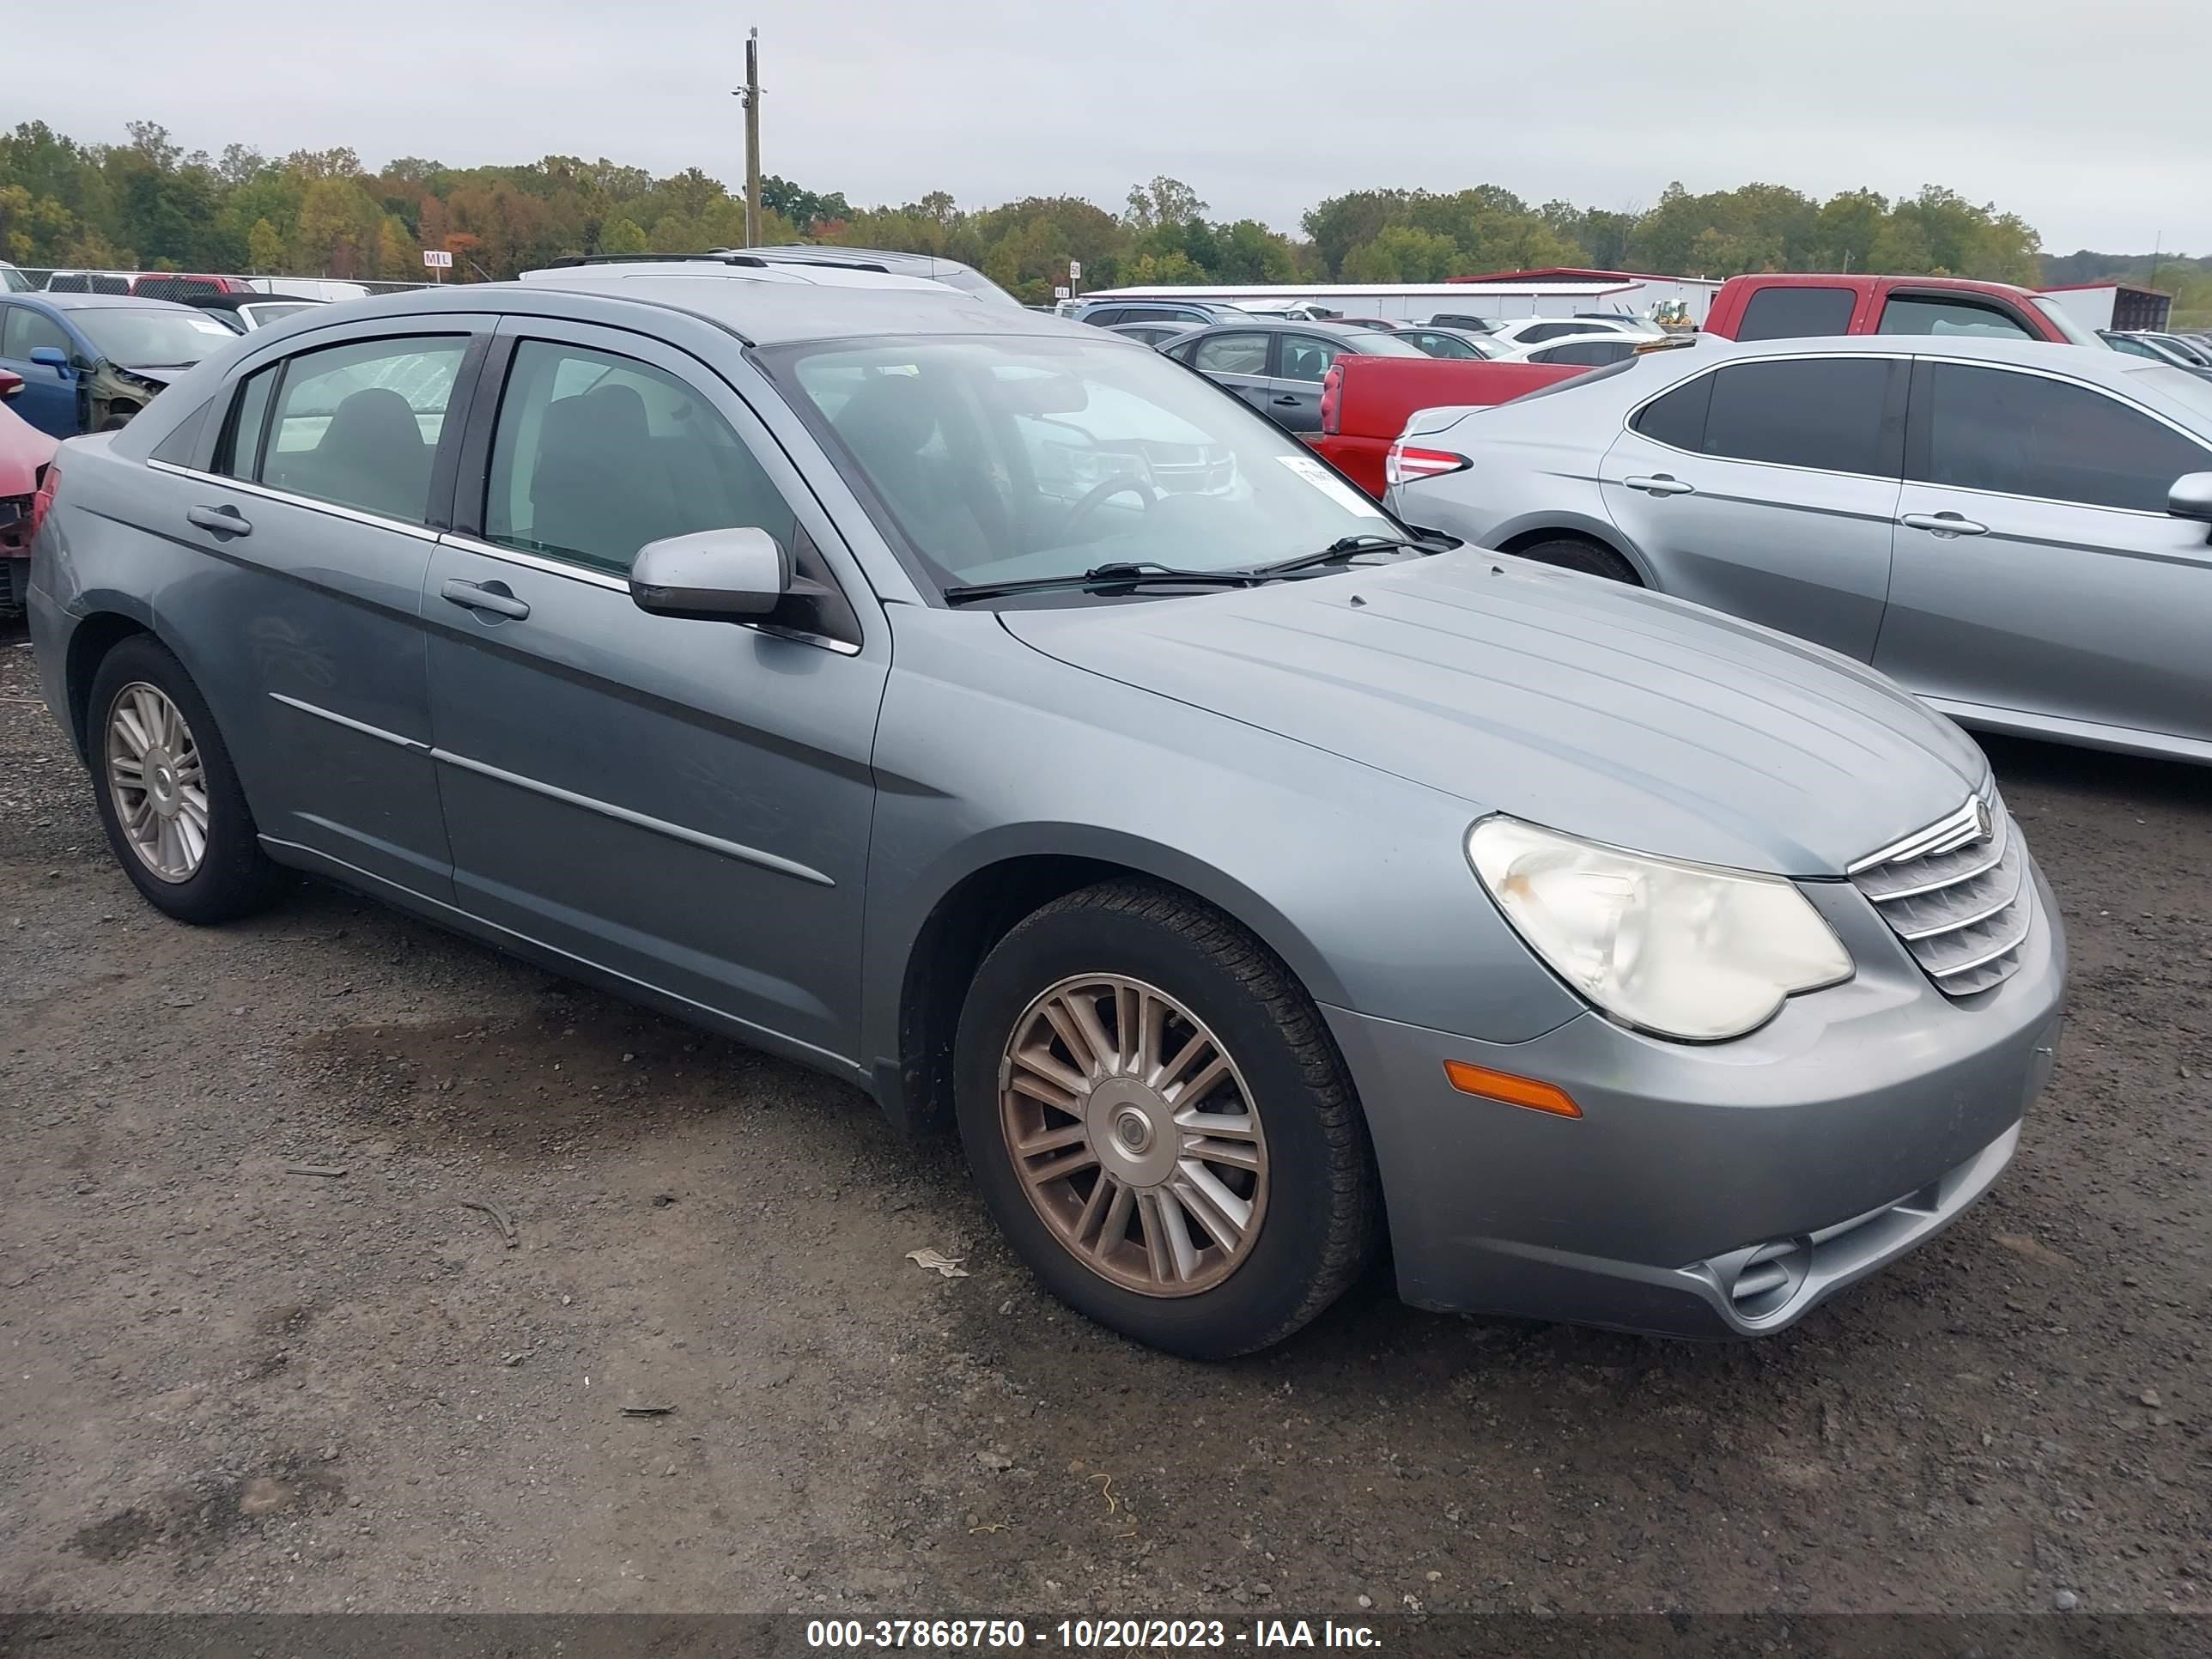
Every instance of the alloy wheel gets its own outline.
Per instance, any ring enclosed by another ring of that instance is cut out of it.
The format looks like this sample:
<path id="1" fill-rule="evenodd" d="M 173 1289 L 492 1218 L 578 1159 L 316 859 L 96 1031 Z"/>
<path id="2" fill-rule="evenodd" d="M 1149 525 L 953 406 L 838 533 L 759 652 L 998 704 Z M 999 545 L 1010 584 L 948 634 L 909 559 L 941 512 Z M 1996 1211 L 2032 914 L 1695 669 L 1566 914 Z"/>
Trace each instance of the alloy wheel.
<path id="1" fill-rule="evenodd" d="M 1162 1297 L 1193 1295 L 1219 1285 L 1249 1256 L 1263 1222 L 1268 1191 L 1268 1152 L 1258 1111 L 1234 1059 L 1206 1024 L 1160 988 L 1129 976 L 1095 974 L 1063 980 L 1037 995 L 1015 1020 L 1000 1065 L 1000 1121 L 1006 1150 L 1030 1202 L 1064 1249 L 1093 1272 L 1130 1291 Z"/>
<path id="2" fill-rule="evenodd" d="M 114 812 L 124 836 L 143 865 L 161 881 L 175 884 L 188 881 L 198 872 L 206 854 L 209 834 L 209 804 L 204 763 L 188 726 L 175 703 L 160 689 L 142 680 L 124 685 L 110 706 L 105 748 L 106 772 Z"/>

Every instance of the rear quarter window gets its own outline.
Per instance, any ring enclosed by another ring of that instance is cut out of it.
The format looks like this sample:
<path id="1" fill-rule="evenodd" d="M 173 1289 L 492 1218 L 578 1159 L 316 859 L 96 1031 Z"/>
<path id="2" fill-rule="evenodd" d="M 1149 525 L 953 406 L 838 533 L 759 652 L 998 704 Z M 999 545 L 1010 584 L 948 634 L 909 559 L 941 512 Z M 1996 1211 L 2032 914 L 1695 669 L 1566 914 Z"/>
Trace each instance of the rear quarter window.
<path id="1" fill-rule="evenodd" d="M 1735 337 L 1743 341 L 1848 334 L 1856 298 L 1852 289 L 1777 284 L 1754 290 L 1747 305 Z"/>

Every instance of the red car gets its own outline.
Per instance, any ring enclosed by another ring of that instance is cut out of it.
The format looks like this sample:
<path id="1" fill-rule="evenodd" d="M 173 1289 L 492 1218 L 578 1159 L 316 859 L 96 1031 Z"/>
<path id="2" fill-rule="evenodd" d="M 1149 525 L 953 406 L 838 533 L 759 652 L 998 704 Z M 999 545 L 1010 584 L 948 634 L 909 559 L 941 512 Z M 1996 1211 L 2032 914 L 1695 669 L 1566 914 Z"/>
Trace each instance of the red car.
<path id="1" fill-rule="evenodd" d="M 27 592 L 30 545 L 43 506 L 41 487 L 46 483 L 58 441 L 22 421 L 3 405 L 24 387 L 21 375 L 0 369 L 0 613 L 20 614 Z"/>
<path id="2" fill-rule="evenodd" d="M 2096 345 L 2102 343 L 2057 300 L 2008 284 L 1951 277 L 1764 273 L 1731 277 L 1721 286 L 1711 306 L 1703 331 L 1733 339 L 1751 340 L 1880 333 L 1912 335 L 1960 334 L 2037 339 L 2062 343 Z"/>

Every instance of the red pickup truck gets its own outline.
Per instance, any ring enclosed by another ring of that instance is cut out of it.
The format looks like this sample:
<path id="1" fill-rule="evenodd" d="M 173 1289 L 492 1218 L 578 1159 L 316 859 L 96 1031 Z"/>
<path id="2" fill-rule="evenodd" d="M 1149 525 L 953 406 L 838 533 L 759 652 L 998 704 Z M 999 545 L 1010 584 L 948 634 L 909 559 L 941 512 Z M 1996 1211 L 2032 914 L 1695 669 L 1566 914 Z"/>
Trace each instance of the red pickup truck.
<path id="1" fill-rule="evenodd" d="M 1338 357 L 1325 375 L 1320 408 L 1321 432 L 1311 442 L 1317 452 L 1376 499 L 1383 495 L 1385 457 L 1414 410 L 1431 407 L 1497 404 L 1588 370 L 1586 366 L 1398 357 L 1347 354 Z"/>
<path id="2" fill-rule="evenodd" d="M 1703 331 L 1733 339 L 1749 340 L 1875 333 L 1922 335 L 1961 334 L 2032 338 L 2056 343 L 2102 346 L 2102 343 L 2054 298 L 2008 284 L 1948 277 L 1765 273 L 1736 276 L 1723 283 L 1711 303 Z"/>

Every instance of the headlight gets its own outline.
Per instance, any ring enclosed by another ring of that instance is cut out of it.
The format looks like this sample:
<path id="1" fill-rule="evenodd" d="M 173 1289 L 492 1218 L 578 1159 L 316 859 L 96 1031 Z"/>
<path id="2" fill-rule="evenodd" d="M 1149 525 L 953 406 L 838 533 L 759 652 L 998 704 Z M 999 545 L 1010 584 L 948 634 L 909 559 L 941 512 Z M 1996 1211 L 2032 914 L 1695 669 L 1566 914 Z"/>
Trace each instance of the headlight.
<path id="1" fill-rule="evenodd" d="M 1772 1018 L 1787 995 L 1839 982 L 1854 971 L 1850 956 L 1824 920 L 1790 881 L 1633 854 L 1557 834 L 1502 816 L 1482 820 L 1468 835 L 1468 856 L 1477 874 L 1526 943 L 1561 976 L 1600 1008 L 1631 1026 L 1685 1041 L 1719 1041 L 1748 1033 Z"/>

